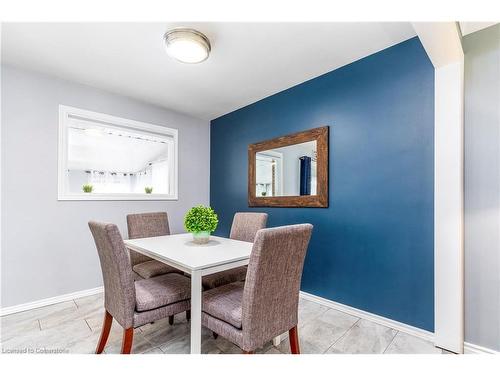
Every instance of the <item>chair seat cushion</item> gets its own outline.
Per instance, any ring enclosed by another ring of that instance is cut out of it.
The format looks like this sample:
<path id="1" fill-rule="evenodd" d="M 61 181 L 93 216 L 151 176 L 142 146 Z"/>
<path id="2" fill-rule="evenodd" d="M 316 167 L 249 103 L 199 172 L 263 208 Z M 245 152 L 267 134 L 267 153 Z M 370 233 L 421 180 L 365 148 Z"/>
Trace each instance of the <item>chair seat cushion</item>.
<path id="1" fill-rule="evenodd" d="M 181 273 L 183 272 L 173 267 L 163 263 L 156 260 L 150 260 L 135 265 L 133 267 L 133 271 L 143 278 L 146 279 L 157 276 L 162 275 L 169 273 Z"/>
<path id="2" fill-rule="evenodd" d="M 223 285 L 228 284 L 235 282 L 241 281 L 245 281 L 247 270 L 247 266 L 242 266 L 236 268 L 207 275 L 202 277 L 202 285 L 205 290 L 216 288 Z"/>
<path id="3" fill-rule="evenodd" d="M 190 279 L 182 275 L 174 273 L 167 274 L 147 279 L 140 280 L 135 282 L 136 300 L 136 311 L 140 312 L 150 310 L 181 301 L 190 299 Z"/>
<path id="4" fill-rule="evenodd" d="M 242 325 L 242 301 L 244 285 L 244 282 L 237 282 L 228 284 L 212 289 L 208 290 L 203 293 L 202 311 L 214 317 L 230 324 L 236 328 L 241 329 Z"/>

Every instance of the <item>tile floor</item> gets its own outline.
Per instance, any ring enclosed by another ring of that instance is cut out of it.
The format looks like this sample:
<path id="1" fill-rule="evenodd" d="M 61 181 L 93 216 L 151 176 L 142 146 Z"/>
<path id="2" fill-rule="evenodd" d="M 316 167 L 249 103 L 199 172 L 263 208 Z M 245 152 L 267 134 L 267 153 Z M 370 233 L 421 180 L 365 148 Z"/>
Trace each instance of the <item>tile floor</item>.
<path id="1" fill-rule="evenodd" d="M 1 317 L 1 341 L 2 353 L 93 353 L 98 340 L 103 317 L 103 295 L 99 294 L 7 316 Z M 361 353 L 388 354 L 419 353 L 423 354 L 442 353 L 440 349 L 434 347 L 432 343 L 396 330 L 302 299 L 299 306 L 299 334 L 302 353 Z M 133 352 L 148 354 L 189 353 L 189 326 L 183 313 L 175 317 L 174 325 L 170 326 L 166 319 L 135 329 Z M 203 329 L 202 353 L 212 354 L 225 353 L 241 353 L 240 349 L 220 336 L 215 341 L 210 331 Z M 120 353 L 122 329 L 114 321 L 105 353 Z M 270 342 L 256 352 L 267 354 L 278 354 L 289 353 L 289 345 L 287 335 L 283 335 L 281 344 L 276 348 Z"/>

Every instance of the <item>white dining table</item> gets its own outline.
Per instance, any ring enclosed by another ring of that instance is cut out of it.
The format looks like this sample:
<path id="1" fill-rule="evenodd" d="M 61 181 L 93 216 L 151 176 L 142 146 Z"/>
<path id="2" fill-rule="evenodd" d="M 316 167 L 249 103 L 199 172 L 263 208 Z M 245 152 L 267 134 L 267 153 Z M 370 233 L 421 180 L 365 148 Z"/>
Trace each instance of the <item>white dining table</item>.
<path id="1" fill-rule="evenodd" d="M 193 242 L 192 234 L 177 234 L 171 235 L 128 240 L 124 241 L 128 248 L 188 273 L 191 277 L 191 323 L 190 344 L 191 354 L 201 354 L 201 324 L 202 302 L 202 276 L 234 268 L 248 264 L 252 248 L 252 243 L 214 236 L 210 236 L 210 241 L 206 244 L 200 245 Z"/>

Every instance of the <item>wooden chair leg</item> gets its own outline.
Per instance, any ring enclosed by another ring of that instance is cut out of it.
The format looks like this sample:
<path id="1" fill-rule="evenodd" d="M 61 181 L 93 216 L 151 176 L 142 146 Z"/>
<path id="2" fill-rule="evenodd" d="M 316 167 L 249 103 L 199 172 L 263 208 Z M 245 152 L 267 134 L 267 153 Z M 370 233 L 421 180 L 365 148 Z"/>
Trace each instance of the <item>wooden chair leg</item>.
<path id="1" fill-rule="evenodd" d="M 121 350 L 121 354 L 130 354 L 131 352 L 133 341 L 134 327 L 130 327 L 132 328 L 124 329 L 123 336 L 122 346 Z"/>
<path id="2" fill-rule="evenodd" d="M 289 330 L 289 338 L 291 353 L 294 354 L 300 354 L 299 342 L 297 326 L 296 326 Z"/>
<path id="3" fill-rule="evenodd" d="M 191 317 L 191 312 L 190 310 L 186 310 L 186 320 L 189 321 L 190 321 Z"/>
<path id="4" fill-rule="evenodd" d="M 169 318 L 169 325 L 173 325 L 174 323 L 174 316 L 169 316 L 168 320 Z"/>
<path id="5" fill-rule="evenodd" d="M 109 312 L 105 311 L 104 319 L 103 323 L 100 337 L 95 353 L 100 355 L 103 351 L 108 339 L 113 320 L 113 318 Z"/>

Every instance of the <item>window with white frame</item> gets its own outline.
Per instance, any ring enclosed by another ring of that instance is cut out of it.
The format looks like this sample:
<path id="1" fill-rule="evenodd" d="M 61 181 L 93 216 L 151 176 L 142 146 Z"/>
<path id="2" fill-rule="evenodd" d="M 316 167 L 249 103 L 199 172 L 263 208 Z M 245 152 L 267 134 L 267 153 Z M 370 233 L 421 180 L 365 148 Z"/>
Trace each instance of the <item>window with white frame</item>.
<path id="1" fill-rule="evenodd" d="M 61 105 L 59 111 L 59 167 L 58 196 L 59 200 L 140 200 L 177 199 L 177 129 L 154 125 Z"/>

